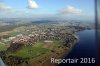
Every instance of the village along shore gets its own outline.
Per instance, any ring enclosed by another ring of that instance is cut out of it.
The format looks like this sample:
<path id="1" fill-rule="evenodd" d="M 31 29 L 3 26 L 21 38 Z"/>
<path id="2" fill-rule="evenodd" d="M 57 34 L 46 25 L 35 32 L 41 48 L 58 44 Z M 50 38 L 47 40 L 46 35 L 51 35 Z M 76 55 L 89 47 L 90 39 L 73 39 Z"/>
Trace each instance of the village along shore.
<path id="1" fill-rule="evenodd" d="M 15 36 L 17 37 L 11 37 L 8 39 L 12 40 L 10 44 L 10 45 L 5 44 L 8 46 L 8 47 L 6 51 L 2 51 L 1 50 L 0 55 L 4 62 L 7 66 L 22 66 L 24 65 L 31 66 L 35 65 L 33 66 L 52 66 L 56 65 L 51 63 L 51 58 L 63 58 L 69 53 L 76 42 L 77 42 L 78 38 L 76 34 L 76 32 L 72 31 L 70 30 L 72 29 L 67 28 L 72 32 L 67 33 L 69 32 L 66 33 L 67 29 L 66 31 L 66 28 L 62 27 L 58 28 L 47 28 L 45 31 L 44 29 L 40 27 L 40 28 L 36 30 L 35 28 L 34 33 L 32 32 L 34 34 L 28 34 L 30 33 L 24 34 L 20 34 Z M 21 50 L 23 54 L 17 54 L 19 53 L 21 52 Z M 27 30 L 28 33 L 31 30 Z M 35 52 L 37 54 L 34 54 L 34 50 Z M 8 41 L 5 39 L 3 39 L 4 42 L 4 40 Z M 20 30 L 22 29 L 17 29 Z"/>

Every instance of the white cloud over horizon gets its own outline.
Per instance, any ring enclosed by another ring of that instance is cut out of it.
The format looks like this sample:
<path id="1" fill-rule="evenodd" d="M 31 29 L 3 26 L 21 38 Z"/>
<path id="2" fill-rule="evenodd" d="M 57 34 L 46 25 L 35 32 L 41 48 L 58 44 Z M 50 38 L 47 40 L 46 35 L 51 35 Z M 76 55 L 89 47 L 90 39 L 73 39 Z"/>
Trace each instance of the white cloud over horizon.
<path id="1" fill-rule="evenodd" d="M 19 14 L 19 16 L 23 15 L 26 16 L 30 16 L 32 14 L 30 12 L 23 9 L 17 9 L 10 6 L 4 3 L 0 3 L 0 14 L 1 12 L 3 16 L 3 14 L 6 16 L 11 16 L 9 15 L 15 16 L 13 15 L 18 16 Z"/>
<path id="2" fill-rule="evenodd" d="M 6 5 L 7 4 L 1 3 L 0 4 L 0 11 L 6 11 L 11 9 L 11 7 Z"/>
<path id="3" fill-rule="evenodd" d="M 67 8 L 65 8 L 61 10 L 60 9 L 60 14 L 69 14 L 82 15 L 83 13 L 84 12 L 80 9 L 76 8 L 72 6 L 67 6 Z"/>
<path id="4" fill-rule="evenodd" d="M 28 7 L 32 9 L 36 9 L 40 7 L 39 6 L 34 0 L 28 0 Z"/>

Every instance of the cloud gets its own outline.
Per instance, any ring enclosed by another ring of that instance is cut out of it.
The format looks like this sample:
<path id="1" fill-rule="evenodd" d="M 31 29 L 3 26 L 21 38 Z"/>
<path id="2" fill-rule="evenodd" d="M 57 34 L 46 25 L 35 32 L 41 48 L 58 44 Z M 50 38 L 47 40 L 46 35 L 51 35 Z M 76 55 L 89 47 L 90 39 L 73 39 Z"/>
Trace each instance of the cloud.
<path id="1" fill-rule="evenodd" d="M 4 4 L 5 3 L 0 3 L 0 11 L 8 11 L 12 8 L 11 7 Z"/>
<path id="2" fill-rule="evenodd" d="M 21 9 L 17 9 L 10 6 L 4 3 L 0 3 L 0 13 L 1 13 L 5 15 L 27 15 L 27 16 L 32 14 L 29 12 L 29 11 Z"/>
<path id="3" fill-rule="evenodd" d="M 28 6 L 29 8 L 34 9 L 39 8 L 39 5 L 33 0 L 28 0 L 29 2 L 28 1 Z"/>
<path id="4" fill-rule="evenodd" d="M 82 15 L 83 11 L 80 9 L 76 8 L 72 6 L 68 6 L 68 7 L 61 10 L 60 9 L 60 14 L 71 14 Z"/>

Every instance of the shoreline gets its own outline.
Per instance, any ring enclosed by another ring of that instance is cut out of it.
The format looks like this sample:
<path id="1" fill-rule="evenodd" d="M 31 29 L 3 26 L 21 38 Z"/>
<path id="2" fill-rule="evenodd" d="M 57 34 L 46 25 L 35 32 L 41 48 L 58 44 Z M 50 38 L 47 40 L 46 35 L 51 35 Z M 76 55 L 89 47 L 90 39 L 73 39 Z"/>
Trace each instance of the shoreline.
<path id="1" fill-rule="evenodd" d="M 57 58 L 57 56 L 52 58 L 61 59 L 62 59 L 66 57 L 71 51 L 74 45 L 70 45 L 72 46 L 69 48 L 65 47 L 67 48 L 63 49 L 63 53 L 61 53 L 61 56 L 60 54 Z M 49 66 L 54 66 L 59 64 L 55 64 L 51 63 L 50 59 L 49 62 L 47 64 L 49 63 L 54 65 L 47 65 Z M 46 66 L 46 65 L 42 65 L 45 66 Z M 72 42 L 71 44 L 73 44 Z"/>

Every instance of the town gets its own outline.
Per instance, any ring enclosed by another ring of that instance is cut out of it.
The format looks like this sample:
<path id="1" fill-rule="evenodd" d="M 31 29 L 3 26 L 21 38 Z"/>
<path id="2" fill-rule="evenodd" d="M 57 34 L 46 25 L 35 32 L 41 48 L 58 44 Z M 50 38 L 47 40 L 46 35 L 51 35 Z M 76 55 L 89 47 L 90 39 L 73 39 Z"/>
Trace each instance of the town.
<path id="1" fill-rule="evenodd" d="M 61 53 L 62 51 L 63 53 L 66 48 L 69 52 L 68 48 L 71 48 L 72 47 L 71 43 L 72 45 L 76 39 L 77 41 L 77 37 L 74 29 L 64 26 L 56 25 L 57 26 L 50 24 L 52 25 L 47 26 L 43 25 L 35 25 L 27 26 L 23 26 L 16 28 L 11 31 L 6 32 L 1 34 L 2 35 L 1 37 L 1 41 L 0 39 L 1 44 L 5 46 L 6 47 L 3 51 L 3 48 L 0 52 L 0 55 L 3 60 L 4 58 L 5 63 L 9 66 L 14 65 L 16 66 L 17 64 L 22 65 L 20 64 L 25 64 L 32 65 L 36 63 L 34 62 L 37 62 L 32 59 L 40 57 L 42 58 L 44 59 L 44 57 L 42 57 L 40 56 L 44 56 L 47 57 L 48 55 L 51 56 L 47 58 L 45 59 L 50 59 L 50 57 L 54 56 L 52 57 L 55 57 L 56 53 L 59 56 L 63 56 L 59 54 Z M 43 61 L 42 62 L 41 60 L 41 64 L 45 64 L 46 63 L 42 63 Z M 13 63 L 10 62 L 14 61 L 13 62 Z M 29 61 L 32 60 L 34 61 Z M 38 60 L 40 60 L 39 58 Z M 32 62 L 34 63 L 31 63 Z"/>

